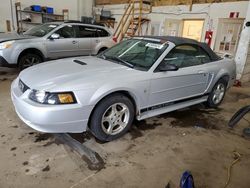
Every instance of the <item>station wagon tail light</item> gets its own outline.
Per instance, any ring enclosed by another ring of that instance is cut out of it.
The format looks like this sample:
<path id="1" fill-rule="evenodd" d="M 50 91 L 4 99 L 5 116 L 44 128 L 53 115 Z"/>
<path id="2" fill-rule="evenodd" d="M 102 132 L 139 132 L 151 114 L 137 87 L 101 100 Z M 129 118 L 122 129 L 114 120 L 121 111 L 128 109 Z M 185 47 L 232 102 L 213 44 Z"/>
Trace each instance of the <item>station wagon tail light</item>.
<path id="1" fill-rule="evenodd" d="M 117 37 L 113 37 L 112 39 L 116 44 L 117 42 Z"/>
<path id="2" fill-rule="evenodd" d="M 53 93 L 42 91 L 34 90 L 33 89 L 29 95 L 29 99 L 35 102 L 43 104 L 57 105 L 62 104 L 72 104 L 76 103 L 76 100 L 74 95 L 73 92 L 65 92 Z"/>

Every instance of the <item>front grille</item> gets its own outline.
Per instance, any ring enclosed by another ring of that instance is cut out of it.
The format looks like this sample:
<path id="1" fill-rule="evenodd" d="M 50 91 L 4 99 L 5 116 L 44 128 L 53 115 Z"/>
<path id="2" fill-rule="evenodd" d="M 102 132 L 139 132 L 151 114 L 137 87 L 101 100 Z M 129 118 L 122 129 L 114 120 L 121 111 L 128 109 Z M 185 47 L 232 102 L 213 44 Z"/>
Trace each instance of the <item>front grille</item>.
<path id="1" fill-rule="evenodd" d="M 19 79 L 19 83 L 18 84 L 19 88 L 22 92 L 23 93 L 29 89 L 31 89 Z"/>

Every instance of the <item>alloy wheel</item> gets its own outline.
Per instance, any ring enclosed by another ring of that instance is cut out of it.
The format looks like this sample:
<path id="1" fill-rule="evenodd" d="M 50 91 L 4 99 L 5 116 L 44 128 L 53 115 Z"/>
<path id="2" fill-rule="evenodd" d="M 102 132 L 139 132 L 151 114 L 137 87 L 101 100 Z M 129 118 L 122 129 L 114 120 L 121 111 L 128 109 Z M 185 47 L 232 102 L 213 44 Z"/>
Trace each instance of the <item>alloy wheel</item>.
<path id="1" fill-rule="evenodd" d="M 223 97 L 225 93 L 225 88 L 224 84 L 220 83 L 216 86 L 216 87 L 213 93 L 213 95 L 212 99 L 214 103 L 215 104 L 219 104 L 223 98 Z"/>
<path id="2" fill-rule="evenodd" d="M 122 103 L 116 103 L 114 104 L 113 104 L 109 107 L 107 109 L 104 113 L 102 117 L 102 122 L 101 120 L 102 125 L 102 129 L 106 134 L 110 135 L 114 135 L 118 134 L 124 130 L 124 129 L 128 124 L 130 116 L 129 108 L 124 104 Z"/>
<path id="3" fill-rule="evenodd" d="M 26 68 L 31 66 L 34 65 L 41 63 L 40 59 L 36 57 L 32 56 L 30 57 L 25 58 L 24 62 L 23 63 L 23 68 Z"/>

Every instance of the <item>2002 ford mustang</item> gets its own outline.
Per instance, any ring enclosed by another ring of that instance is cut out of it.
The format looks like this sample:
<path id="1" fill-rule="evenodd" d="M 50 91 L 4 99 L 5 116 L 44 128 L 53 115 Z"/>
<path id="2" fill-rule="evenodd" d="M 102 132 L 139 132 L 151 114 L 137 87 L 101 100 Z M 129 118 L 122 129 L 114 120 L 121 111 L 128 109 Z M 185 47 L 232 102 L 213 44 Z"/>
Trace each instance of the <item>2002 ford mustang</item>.
<path id="1" fill-rule="evenodd" d="M 13 81 L 11 89 L 12 98 L 17 114 L 29 126 L 39 131 L 53 133 L 91 131 L 97 139 L 104 141 L 110 141 L 119 137 L 126 133 L 131 126 L 134 117 L 139 120 L 200 103 L 205 103 L 210 107 L 216 107 L 222 102 L 226 89 L 230 87 L 235 79 L 235 64 L 233 60 L 218 57 L 206 44 L 197 42 L 193 40 L 175 37 L 156 37 L 146 36 L 128 39 L 105 51 L 97 57 L 90 57 L 72 58 L 48 62 L 31 67 L 21 72 L 17 79 Z"/>

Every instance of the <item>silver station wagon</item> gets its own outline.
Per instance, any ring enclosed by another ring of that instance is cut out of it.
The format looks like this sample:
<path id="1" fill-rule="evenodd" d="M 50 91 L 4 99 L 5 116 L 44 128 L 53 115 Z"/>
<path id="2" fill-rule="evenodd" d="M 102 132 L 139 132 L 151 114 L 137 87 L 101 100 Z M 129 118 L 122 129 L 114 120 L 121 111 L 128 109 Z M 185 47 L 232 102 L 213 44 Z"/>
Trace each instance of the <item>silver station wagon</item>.
<path id="1" fill-rule="evenodd" d="M 115 38 L 113 38 L 111 33 L 105 27 L 97 25 L 84 24 L 80 22 L 53 22 L 40 25 L 32 28 L 21 35 L 15 34 L 0 34 L 0 66 L 11 67 L 16 67 L 18 66 L 21 70 L 28 67 L 42 62 L 48 60 L 69 57 L 81 56 L 86 55 L 95 55 L 114 45 L 115 43 Z"/>
<path id="2" fill-rule="evenodd" d="M 189 39 L 174 37 L 158 37 L 146 36 L 144 37 L 135 37 L 124 41 L 103 52 L 96 57 L 83 57 L 63 59 L 40 64 L 29 68 L 21 72 L 17 79 L 12 82 L 11 95 L 17 114 L 29 126 L 39 131 L 51 133 L 58 133 L 71 132 L 75 133 L 90 130 L 97 139 L 104 141 L 111 141 L 124 135 L 130 128 L 134 119 L 140 120 L 179 109 L 200 103 L 204 103 L 209 107 L 217 107 L 222 101 L 226 91 L 234 82 L 236 73 L 234 60 L 219 57 L 205 44 Z"/>

